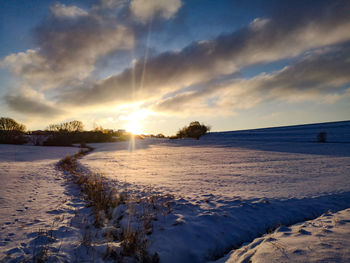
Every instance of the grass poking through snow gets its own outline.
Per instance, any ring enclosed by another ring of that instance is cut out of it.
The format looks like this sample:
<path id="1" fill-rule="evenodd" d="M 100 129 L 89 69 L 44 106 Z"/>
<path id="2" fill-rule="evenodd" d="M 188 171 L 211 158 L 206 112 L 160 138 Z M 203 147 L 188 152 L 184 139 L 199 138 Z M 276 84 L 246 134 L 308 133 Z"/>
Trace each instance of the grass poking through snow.
<path id="1" fill-rule="evenodd" d="M 138 197 L 123 191 L 119 193 L 115 189 L 108 187 L 107 183 L 105 178 L 99 174 L 91 174 L 83 170 L 78 163 L 78 159 L 91 152 L 93 148 L 86 146 L 87 149 L 83 149 L 73 156 L 65 156 L 58 164 L 59 168 L 69 174 L 74 183 L 78 184 L 93 212 L 94 220 L 93 224 L 95 228 L 102 228 L 111 229 L 104 234 L 105 242 L 113 241 L 117 242 L 119 246 L 114 246 L 108 245 L 104 256 L 105 259 L 112 259 L 117 261 L 121 261 L 125 258 L 130 258 L 137 262 L 147 262 L 154 263 L 159 262 L 159 257 L 157 253 L 150 255 L 148 249 L 151 243 L 148 239 L 153 230 L 153 220 L 157 220 L 157 215 L 168 214 L 171 210 L 169 201 L 170 195 L 163 199 L 159 196 L 148 193 L 146 197 Z"/>

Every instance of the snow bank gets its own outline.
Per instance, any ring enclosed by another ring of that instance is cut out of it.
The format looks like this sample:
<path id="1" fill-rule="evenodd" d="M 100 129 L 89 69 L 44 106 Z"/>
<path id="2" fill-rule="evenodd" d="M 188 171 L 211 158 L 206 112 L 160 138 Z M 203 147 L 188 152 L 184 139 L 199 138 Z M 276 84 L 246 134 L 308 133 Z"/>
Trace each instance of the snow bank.
<path id="1" fill-rule="evenodd" d="M 237 250 L 233 251 L 224 258 L 215 262 L 222 263 L 257 262 L 261 263 L 304 262 L 350 262 L 350 208 L 336 213 L 327 213 L 315 219 L 288 227 L 282 226 L 272 233 L 259 238 Z"/>

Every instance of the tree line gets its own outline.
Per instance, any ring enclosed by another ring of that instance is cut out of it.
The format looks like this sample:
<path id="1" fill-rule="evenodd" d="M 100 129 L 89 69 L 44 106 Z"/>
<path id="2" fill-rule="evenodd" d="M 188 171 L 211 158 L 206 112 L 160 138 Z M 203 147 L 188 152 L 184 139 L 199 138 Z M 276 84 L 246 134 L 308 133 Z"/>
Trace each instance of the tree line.
<path id="1" fill-rule="evenodd" d="M 90 131 L 84 131 L 84 126 L 82 122 L 77 120 L 55 124 L 51 124 L 43 131 L 27 131 L 25 126 L 11 118 L 1 117 L 0 120 L 0 144 L 24 144 L 30 142 L 35 145 L 54 146 L 70 146 L 74 144 L 108 142 L 119 140 L 127 140 L 131 135 L 127 133 L 105 129 L 98 127 Z"/>
<path id="2" fill-rule="evenodd" d="M 132 134 L 121 131 L 117 131 L 106 129 L 102 127 L 98 127 L 90 131 L 85 131 L 83 123 L 77 120 L 55 124 L 51 124 L 43 131 L 30 131 L 26 132 L 26 126 L 10 118 L 0 117 L 0 143 L 5 144 L 23 144 L 30 142 L 35 145 L 54 146 L 70 146 L 73 144 L 94 143 L 105 142 L 110 142 L 118 140 L 129 140 Z M 202 124 L 197 121 L 195 121 L 179 130 L 175 136 L 168 137 L 172 139 L 193 138 L 198 139 L 209 131 L 210 131 L 210 126 Z M 158 135 L 149 137 L 164 138 L 165 136 L 159 133 Z M 143 137 L 135 135 L 138 139 Z"/>

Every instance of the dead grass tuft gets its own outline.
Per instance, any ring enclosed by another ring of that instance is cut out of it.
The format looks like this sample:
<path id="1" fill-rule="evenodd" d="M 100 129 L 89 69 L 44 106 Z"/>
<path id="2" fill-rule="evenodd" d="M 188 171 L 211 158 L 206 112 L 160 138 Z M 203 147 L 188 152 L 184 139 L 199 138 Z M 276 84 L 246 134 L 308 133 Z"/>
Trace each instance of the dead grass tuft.
<path id="1" fill-rule="evenodd" d="M 87 174 L 79 167 L 77 159 L 78 159 L 94 150 L 85 145 L 85 149 L 81 149 L 78 153 L 73 156 L 67 156 L 58 163 L 58 167 L 63 170 L 70 173 L 74 182 L 80 186 L 81 190 L 85 195 L 89 205 L 92 209 L 94 217 L 94 226 L 98 228 L 103 227 L 107 221 L 112 219 L 112 212 L 120 205 L 124 205 L 127 209 L 117 215 L 114 227 L 115 231 L 105 234 L 105 239 L 112 240 L 118 239 L 121 243 L 120 249 L 115 249 L 109 246 L 105 253 L 104 258 L 113 259 L 119 262 L 125 257 L 133 257 L 137 262 L 154 263 L 159 263 L 159 257 L 157 253 L 150 255 L 147 250 L 150 245 L 150 243 L 147 237 L 153 232 L 153 221 L 157 220 L 157 214 L 165 215 L 171 213 L 171 201 L 175 197 L 157 195 L 147 191 L 143 196 L 139 197 L 134 195 L 130 195 L 125 188 L 123 192 L 118 193 L 113 189 L 109 188 L 103 176 L 99 174 Z M 84 236 L 82 243 L 88 246 L 91 242 L 91 236 Z M 122 222 L 126 214 L 128 214 L 128 219 L 127 226 Z M 131 225 L 135 226 L 132 229 Z"/>
<path id="2" fill-rule="evenodd" d="M 149 243 L 145 236 L 143 235 L 142 231 L 132 230 L 129 228 L 124 228 L 121 234 L 121 238 L 122 240 L 121 245 L 122 249 L 121 256 L 132 257 L 136 259 L 137 261 L 145 263 L 158 263 L 159 261 L 159 257 L 157 253 L 153 254 L 155 255 L 150 255 L 147 250 L 150 244 Z"/>
<path id="3" fill-rule="evenodd" d="M 64 170 L 68 171 L 75 170 L 76 168 L 76 158 L 75 160 L 74 156 L 66 155 L 58 164 L 58 166 Z"/>

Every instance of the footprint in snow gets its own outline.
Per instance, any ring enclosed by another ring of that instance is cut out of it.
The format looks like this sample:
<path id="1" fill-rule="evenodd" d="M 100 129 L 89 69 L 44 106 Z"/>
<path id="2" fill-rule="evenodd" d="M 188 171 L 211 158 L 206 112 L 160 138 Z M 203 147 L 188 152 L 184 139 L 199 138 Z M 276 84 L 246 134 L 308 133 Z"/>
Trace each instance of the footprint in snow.
<path id="1" fill-rule="evenodd" d="M 21 252 L 21 250 L 20 249 L 16 247 L 17 248 L 13 248 L 7 251 L 6 254 L 11 255 L 12 254 Z"/>
<path id="2" fill-rule="evenodd" d="M 345 223 L 350 223 L 350 220 L 341 220 L 337 222 L 337 224 L 342 225 L 347 224 Z"/>
<path id="3" fill-rule="evenodd" d="M 292 252 L 294 254 L 305 254 L 305 251 L 300 249 L 297 249 Z"/>
<path id="4" fill-rule="evenodd" d="M 63 210 L 56 209 L 54 210 L 48 211 L 45 213 L 52 214 L 60 214 L 64 212 Z"/>
<path id="5" fill-rule="evenodd" d="M 300 229 L 298 232 L 299 234 L 304 235 L 312 235 L 312 233 L 303 229 Z"/>
<path id="6" fill-rule="evenodd" d="M 320 243 L 321 246 L 325 248 L 332 248 L 333 246 L 329 244 L 325 243 Z"/>
<path id="7" fill-rule="evenodd" d="M 26 224 L 26 226 L 30 226 L 37 223 L 42 222 L 40 220 L 36 219 L 34 221 Z"/>
<path id="8" fill-rule="evenodd" d="M 285 226 L 282 226 L 278 228 L 277 231 L 278 232 L 289 232 L 292 230 L 290 228 Z"/>

